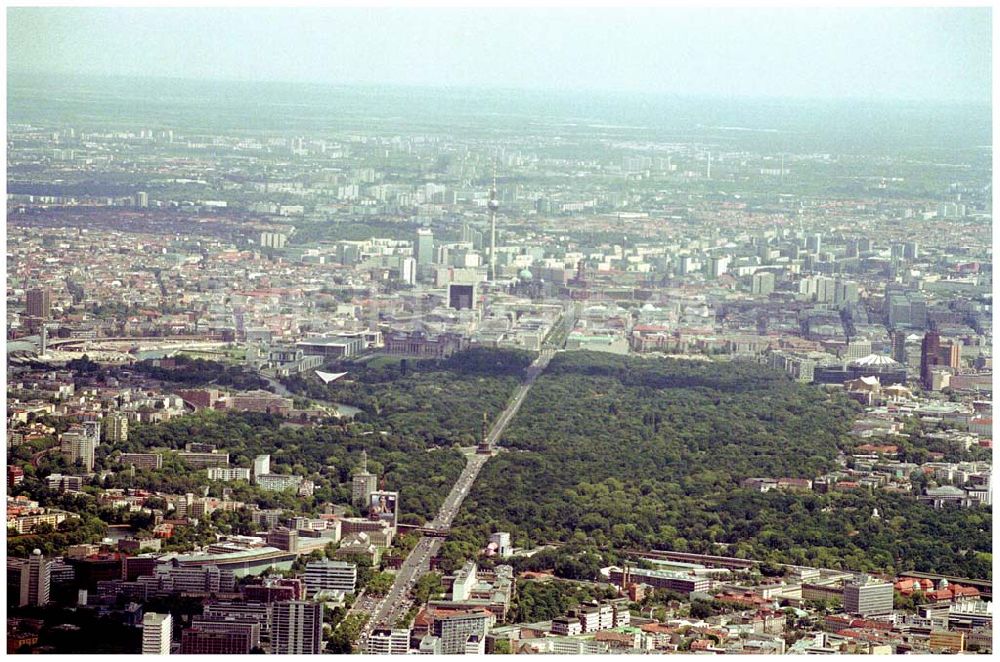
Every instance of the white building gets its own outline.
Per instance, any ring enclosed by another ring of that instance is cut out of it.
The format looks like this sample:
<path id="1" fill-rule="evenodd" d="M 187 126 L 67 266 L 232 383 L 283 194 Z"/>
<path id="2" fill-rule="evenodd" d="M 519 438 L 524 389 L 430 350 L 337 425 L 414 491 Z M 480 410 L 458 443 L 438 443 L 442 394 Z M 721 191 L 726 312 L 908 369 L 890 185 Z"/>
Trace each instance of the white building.
<path id="1" fill-rule="evenodd" d="M 253 468 L 253 476 L 256 478 L 263 475 L 270 474 L 270 455 L 259 455 L 254 459 Z"/>
<path id="2" fill-rule="evenodd" d="M 304 481 L 303 476 L 279 474 L 264 474 L 260 475 L 256 475 L 256 483 L 263 491 L 282 491 L 293 488 L 297 488 Z"/>
<path id="3" fill-rule="evenodd" d="M 43 606 L 49 603 L 51 582 L 51 562 L 46 560 L 39 549 L 35 549 L 27 561 L 21 566 L 19 606 Z"/>
<path id="4" fill-rule="evenodd" d="M 282 655 L 297 654 L 320 654 L 322 650 L 322 604 L 302 601 L 274 602 L 272 617 L 272 654 Z"/>
<path id="5" fill-rule="evenodd" d="M 311 596 L 322 591 L 341 591 L 345 593 L 354 593 L 356 589 L 357 575 L 357 565 L 340 561 L 322 560 L 315 560 L 307 562 L 304 579 L 307 595 Z"/>
<path id="6" fill-rule="evenodd" d="M 210 480 L 217 480 L 227 482 L 238 480 L 244 480 L 249 482 L 251 478 L 251 470 L 247 468 L 211 467 L 207 469 L 207 478 Z"/>
<path id="7" fill-rule="evenodd" d="M 452 589 L 452 601 L 458 602 L 469 600 L 472 589 L 477 581 L 477 568 L 475 562 L 469 561 L 458 572 L 457 570 Z"/>
<path id="8" fill-rule="evenodd" d="M 161 655 L 169 655 L 172 641 L 172 616 L 168 614 L 161 614 L 149 612 L 144 614 L 142 629 L 142 654 Z"/>
<path id="9" fill-rule="evenodd" d="M 850 614 L 864 617 L 891 613 L 893 609 L 894 588 L 891 583 L 880 581 L 865 574 L 861 579 L 844 584 L 843 599 L 844 611 Z"/>
<path id="10" fill-rule="evenodd" d="M 393 655 L 404 655 L 408 653 L 409 649 L 410 629 L 375 629 L 367 639 L 366 652 L 370 654 Z"/>

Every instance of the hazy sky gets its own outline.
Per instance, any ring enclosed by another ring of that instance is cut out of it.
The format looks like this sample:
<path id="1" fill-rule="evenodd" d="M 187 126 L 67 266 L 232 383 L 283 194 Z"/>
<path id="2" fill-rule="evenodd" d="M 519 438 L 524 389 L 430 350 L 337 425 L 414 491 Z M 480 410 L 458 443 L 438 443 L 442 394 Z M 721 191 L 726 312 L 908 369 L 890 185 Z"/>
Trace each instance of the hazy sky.
<path id="1" fill-rule="evenodd" d="M 353 9 L 347 8 L 245 9 L 9 8 L 8 13 L 8 73 L 43 72 L 250 80 L 642 91 L 699 95 L 941 100 L 987 102 L 991 99 L 991 9 L 834 9 L 677 9 L 475 9 L 439 8 Z"/>

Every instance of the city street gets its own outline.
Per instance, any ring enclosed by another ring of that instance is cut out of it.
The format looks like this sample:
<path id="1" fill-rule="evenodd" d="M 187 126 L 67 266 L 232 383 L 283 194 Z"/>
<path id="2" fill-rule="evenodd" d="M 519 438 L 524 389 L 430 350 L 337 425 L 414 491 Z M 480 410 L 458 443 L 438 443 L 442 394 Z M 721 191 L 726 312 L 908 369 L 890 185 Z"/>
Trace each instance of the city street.
<path id="1" fill-rule="evenodd" d="M 362 644 L 375 627 L 392 627 L 396 619 L 406 613 L 412 604 L 408 594 L 420 577 L 430 570 L 430 560 L 438 551 L 443 543 L 442 537 L 423 536 L 405 560 L 397 572 L 390 592 L 374 606 L 371 617 L 362 629 L 360 637 Z M 443 531 L 449 528 L 478 474 L 490 456 L 483 454 L 473 454 L 468 457 L 467 464 L 453 486 L 435 518 L 428 524 L 429 528 Z M 538 358 L 527 368 L 525 382 L 520 386 L 505 410 L 499 416 L 487 434 L 487 440 L 491 447 L 495 446 L 506 427 L 516 414 L 532 385 L 548 364 L 555 353 L 554 349 L 543 349 Z"/>

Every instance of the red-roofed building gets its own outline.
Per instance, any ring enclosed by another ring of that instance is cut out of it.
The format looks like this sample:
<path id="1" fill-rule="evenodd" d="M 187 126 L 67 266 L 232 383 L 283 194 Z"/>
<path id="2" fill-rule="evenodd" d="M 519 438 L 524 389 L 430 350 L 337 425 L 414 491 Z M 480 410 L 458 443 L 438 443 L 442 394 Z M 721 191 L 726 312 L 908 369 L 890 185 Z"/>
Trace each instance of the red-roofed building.
<path id="1" fill-rule="evenodd" d="M 758 608 L 770 604 L 770 601 L 760 595 L 750 591 L 746 591 L 742 593 L 724 592 L 716 595 L 715 599 L 721 602 L 738 606 L 753 608 Z"/>

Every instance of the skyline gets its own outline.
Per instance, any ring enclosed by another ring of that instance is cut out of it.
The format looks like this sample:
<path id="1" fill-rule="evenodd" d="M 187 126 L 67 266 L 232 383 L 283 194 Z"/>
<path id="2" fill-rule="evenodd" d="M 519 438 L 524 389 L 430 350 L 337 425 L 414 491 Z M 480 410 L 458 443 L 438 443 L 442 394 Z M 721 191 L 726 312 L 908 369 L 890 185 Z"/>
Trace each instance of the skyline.
<path id="1" fill-rule="evenodd" d="M 738 98 L 914 101 L 991 104 L 991 8 L 793 9 L 605 9 L 572 10 L 395 8 L 385 9 L 169 9 L 11 8 L 8 12 L 8 76 L 47 74 L 342 85 L 535 90 Z M 228 25 L 228 36 L 221 38 L 214 26 Z M 822 29 L 827 39 L 813 38 Z M 712 35 L 703 40 L 688 35 Z"/>

